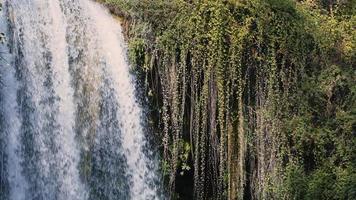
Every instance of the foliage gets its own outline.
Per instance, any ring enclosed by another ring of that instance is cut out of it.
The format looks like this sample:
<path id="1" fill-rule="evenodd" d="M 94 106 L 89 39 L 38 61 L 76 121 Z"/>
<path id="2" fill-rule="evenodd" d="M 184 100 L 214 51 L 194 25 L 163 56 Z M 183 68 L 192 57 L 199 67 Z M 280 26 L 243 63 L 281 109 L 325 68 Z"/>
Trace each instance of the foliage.
<path id="1" fill-rule="evenodd" d="M 131 61 L 139 75 L 145 82 L 145 89 L 152 109 L 151 113 L 154 124 L 160 131 L 164 168 L 167 173 L 168 189 L 174 194 L 177 179 L 188 171 L 193 170 L 194 199 L 356 199 L 355 186 L 356 144 L 355 133 L 356 121 L 355 55 L 356 33 L 354 28 L 356 20 L 353 0 L 331 1 L 307 0 L 303 1 L 281 0 L 248 0 L 231 1 L 207 0 L 203 1 L 193 0 L 105 0 L 109 6 L 117 8 L 129 23 L 127 33 L 129 40 L 129 53 Z"/>

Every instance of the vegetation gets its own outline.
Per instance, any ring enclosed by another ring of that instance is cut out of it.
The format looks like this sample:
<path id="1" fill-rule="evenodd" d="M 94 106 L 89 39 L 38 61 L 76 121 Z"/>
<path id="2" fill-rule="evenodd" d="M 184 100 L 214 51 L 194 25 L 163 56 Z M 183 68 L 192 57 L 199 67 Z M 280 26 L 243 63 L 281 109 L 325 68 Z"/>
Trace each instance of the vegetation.
<path id="1" fill-rule="evenodd" d="M 162 167 L 171 197 L 175 199 L 249 199 L 356 199 L 356 83 L 355 70 L 356 20 L 354 0 L 236 0 L 104 0 L 113 12 L 123 17 L 127 36 L 129 40 L 129 54 L 132 64 L 141 80 L 151 108 L 152 124 L 157 128 L 163 156 Z"/>

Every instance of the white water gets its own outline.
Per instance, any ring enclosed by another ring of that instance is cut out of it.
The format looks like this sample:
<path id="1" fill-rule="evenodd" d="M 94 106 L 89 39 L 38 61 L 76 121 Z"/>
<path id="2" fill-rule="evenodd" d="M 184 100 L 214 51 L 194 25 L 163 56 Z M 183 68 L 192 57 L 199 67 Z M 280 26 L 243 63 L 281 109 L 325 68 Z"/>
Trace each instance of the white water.
<path id="1" fill-rule="evenodd" d="M 125 155 L 128 159 L 129 172 L 132 177 L 131 195 L 135 199 L 152 199 L 155 195 L 156 191 L 149 188 L 147 180 L 152 180 L 154 175 L 148 167 L 153 165 L 152 161 L 145 159 L 145 155 L 143 154 L 144 138 L 143 131 L 140 120 L 142 115 L 141 110 L 134 95 L 134 86 L 125 57 L 125 44 L 121 28 L 113 18 L 106 12 L 102 12 L 103 8 L 97 4 L 88 1 L 88 9 L 93 16 L 96 29 L 98 34 L 99 42 L 102 46 L 104 54 L 105 60 L 107 60 L 109 74 L 113 75 L 113 83 L 116 93 L 121 95 L 116 95 L 117 102 L 119 102 L 119 111 L 117 115 L 123 135 L 123 146 L 125 151 Z"/>
<path id="2" fill-rule="evenodd" d="M 0 135 L 0 139 L 7 141 L 6 155 L 9 159 L 0 163 L 7 171 L 7 181 L 1 181 L 2 188 L 7 188 L 0 197 L 11 200 L 67 200 L 132 199 L 136 200 L 159 199 L 155 160 L 146 148 L 144 129 L 142 125 L 142 112 L 135 96 L 135 87 L 126 58 L 126 50 L 121 27 L 102 6 L 89 0 L 7 0 L 4 5 L 9 21 L 9 50 L 13 53 L 7 57 L 9 64 L 0 70 L 4 86 L 0 86 L 2 99 L 1 112 L 5 119 L 1 126 L 4 133 Z M 3 26 L 5 21 L 2 17 Z"/>
<path id="3" fill-rule="evenodd" d="M 25 192 L 27 188 L 27 182 L 21 174 L 21 160 L 19 156 L 20 144 L 20 126 L 21 124 L 20 117 L 17 111 L 18 110 L 18 106 L 16 101 L 16 97 L 18 88 L 18 82 L 15 77 L 15 70 L 12 66 L 12 57 L 6 47 L 7 43 L 0 46 L 0 50 L 2 53 L 0 62 L 2 63 L 1 68 L 1 79 L 3 84 L 1 88 L 1 94 L 6 94 L 6 98 L 1 98 L 2 100 L 1 104 L 2 104 L 0 112 L 3 116 L 3 118 L 8 120 L 3 122 L 2 126 L 3 126 L 2 130 L 1 137 L 7 137 L 7 147 L 5 150 L 9 158 L 7 167 L 13 170 L 9 170 L 8 175 L 8 181 L 12 188 L 12 191 L 10 195 L 10 199 L 25 199 Z M 7 26 L 4 19 L 5 19 L 4 13 L 1 14 L 0 26 L 1 30 L 6 30 Z"/>

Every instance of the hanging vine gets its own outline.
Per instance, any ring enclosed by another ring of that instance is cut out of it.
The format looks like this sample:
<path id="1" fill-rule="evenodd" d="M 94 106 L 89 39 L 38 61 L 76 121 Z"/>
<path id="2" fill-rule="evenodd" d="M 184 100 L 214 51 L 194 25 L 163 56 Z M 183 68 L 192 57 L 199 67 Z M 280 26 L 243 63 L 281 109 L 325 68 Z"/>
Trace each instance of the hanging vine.
<path id="1" fill-rule="evenodd" d="M 350 87 L 354 82 L 352 75 L 346 75 L 349 68 L 340 71 L 340 66 L 352 66 L 354 62 L 354 40 L 355 32 L 350 30 L 354 16 L 348 19 L 329 17 L 313 10 L 317 4 L 310 1 L 274 0 L 231 1 L 227 0 L 177 0 L 173 1 L 157 0 L 132 1 L 108 0 L 109 6 L 120 8 L 125 18 L 131 22 L 127 29 L 129 39 L 131 59 L 136 70 L 144 74 L 150 106 L 154 108 L 151 114 L 162 145 L 163 168 L 166 173 L 165 179 L 172 198 L 180 198 L 176 193 L 181 176 L 190 178 L 195 195 L 186 198 L 205 199 L 298 199 L 318 197 L 314 185 L 317 178 L 323 175 L 331 173 L 323 163 L 332 162 L 334 168 L 352 177 L 354 172 L 352 157 L 350 151 L 345 150 L 342 145 L 354 150 L 355 138 L 350 135 L 354 123 L 349 117 L 353 114 L 349 111 L 353 104 L 334 106 L 339 93 L 341 99 L 354 99 L 355 91 Z M 324 91 L 314 89 L 319 87 L 316 81 L 330 65 L 335 73 L 327 72 L 330 76 L 338 76 L 343 77 L 340 82 L 326 86 L 329 116 L 323 112 Z M 326 144 L 324 136 L 319 137 L 321 130 L 328 130 L 330 134 L 340 134 L 352 141 L 338 146 L 335 141 Z M 329 153 L 334 159 L 330 160 L 326 154 L 317 155 L 324 161 L 317 161 L 315 152 L 323 152 L 316 144 L 344 153 Z M 309 179 L 297 179 L 299 184 L 293 184 L 291 177 L 295 177 L 299 174 L 311 174 Z M 326 26 L 330 26 L 339 32 L 330 31 L 331 38 L 325 35 Z M 343 130 L 335 129 L 334 123 L 345 124 Z M 335 122 L 330 117 L 331 113 L 339 116 Z M 337 25 L 336 20 L 340 20 L 344 25 Z M 347 176 L 340 173 L 334 177 L 342 177 Z M 336 58 L 330 60 L 331 52 Z M 309 144 L 314 150 L 307 150 Z M 316 100 L 319 107 L 314 108 Z M 348 9 L 342 13 L 351 13 Z M 314 25 L 326 23 L 320 27 Z M 336 43 L 341 48 L 335 49 Z M 147 60 L 142 64 L 141 59 Z M 311 135 L 315 132 L 318 137 Z"/>

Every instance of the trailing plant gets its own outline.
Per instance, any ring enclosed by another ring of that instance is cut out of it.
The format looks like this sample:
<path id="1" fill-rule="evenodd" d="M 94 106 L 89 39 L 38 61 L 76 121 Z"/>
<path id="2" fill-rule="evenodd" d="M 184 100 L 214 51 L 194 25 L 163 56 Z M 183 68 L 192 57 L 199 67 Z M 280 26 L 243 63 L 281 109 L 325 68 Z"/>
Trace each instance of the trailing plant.
<path id="1" fill-rule="evenodd" d="M 330 4 L 325 1 L 259 0 L 244 1 L 216 0 L 131 0 L 105 0 L 113 12 L 124 17 L 129 45 L 130 60 L 138 75 L 145 82 L 144 86 L 150 107 L 152 123 L 159 133 L 165 177 L 172 198 L 221 199 L 356 199 L 355 184 L 356 145 L 355 132 L 355 54 L 356 34 L 355 29 L 355 11 L 344 5 L 355 5 L 346 0 Z M 194 196 L 189 196 L 189 187 L 194 188 Z"/>

